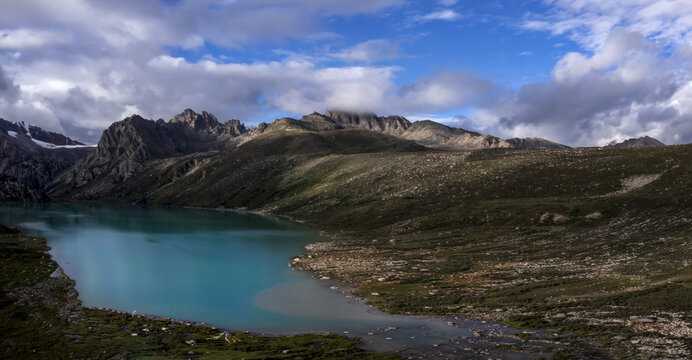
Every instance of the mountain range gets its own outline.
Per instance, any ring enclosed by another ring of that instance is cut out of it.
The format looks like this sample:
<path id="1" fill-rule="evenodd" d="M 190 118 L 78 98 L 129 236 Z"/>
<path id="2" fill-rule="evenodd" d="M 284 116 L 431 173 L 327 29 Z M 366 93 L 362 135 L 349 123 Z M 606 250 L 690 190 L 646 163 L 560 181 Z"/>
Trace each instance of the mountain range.
<path id="1" fill-rule="evenodd" d="M 0 200 L 40 201 L 49 197 L 61 199 L 94 199 L 119 196 L 134 191 L 127 185 L 130 179 L 150 170 L 163 171 L 170 170 L 173 165 L 183 167 L 175 171 L 177 176 L 195 169 L 215 155 L 235 150 L 251 141 L 256 149 L 258 144 L 265 144 L 266 148 L 257 150 L 264 154 L 278 151 L 274 143 L 277 137 L 286 136 L 291 139 L 284 151 L 301 151 L 305 154 L 398 151 L 468 151 L 486 149 L 566 149 L 570 147 L 540 138 L 516 138 L 504 140 L 497 137 L 452 127 L 428 120 L 412 122 L 401 116 L 380 116 L 370 113 L 352 113 L 337 111 L 309 114 L 299 119 L 282 118 L 270 123 L 260 123 L 256 128 L 247 128 L 238 120 L 220 121 L 208 112 L 197 113 L 189 108 L 167 121 L 145 119 L 136 114 L 115 123 L 105 130 L 97 146 L 90 147 L 60 134 L 45 131 L 35 126 L 28 126 L 22 122 L 14 123 L 0 119 L 0 142 L 3 158 L 0 165 L 3 186 L 0 190 Z M 645 146 L 656 139 L 647 138 L 638 143 L 628 140 L 625 146 Z M 141 186 L 139 178 L 135 183 Z"/>
<path id="2" fill-rule="evenodd" d="M 623 335 L 602 350 L 623 358 L 644 358 L 641 346 L 631 341 L 649 338 L 640 325 L 655 325 L 674 342 L 689 336 L 689 319 L 691 287 L 689 244 L 692 222 L 692 198 L 690 194 L 692 145 L 571 149 L 544 139 L 502 139 L 425 121 L 411 122 L 402 117 L 334 112 L 308 114 L 300 119 L 284 118 L 249 129 L 234 120 L 222 123 L 209 113 L 187 110 L 167 121 L 146 119 L 135 115 L 110 125 L 95 148 L 78 145 L 38 145 L 37 132 L 20 123 L 1 122 L 0 139 L 2 179 L 1 200 L 120 202 L 258 211 L 302 221 L 324 232 L 327 240 L 308 247 L 309 254 L 298 255 L 291 266 L 310 271 L 317 277 L 343 280 L 356 287 L 354 294 L 389 313 L 466 317 L 504 321 L 525 329 L 550 329 L 563 334 L 577 334 L 579 345 L 613 340 L 613 330 Z M 655 143 L 644 139 L 622 145 L 638 146 Z"/>

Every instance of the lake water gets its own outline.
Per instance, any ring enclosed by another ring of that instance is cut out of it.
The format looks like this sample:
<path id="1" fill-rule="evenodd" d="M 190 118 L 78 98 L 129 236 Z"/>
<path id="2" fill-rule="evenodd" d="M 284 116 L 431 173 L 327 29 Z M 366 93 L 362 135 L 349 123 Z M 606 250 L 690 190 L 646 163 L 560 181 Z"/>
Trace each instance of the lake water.
<path id="1" fill-rule="evenodd" d="M 341 289 L 332 289 L 324 282 L 288 267 L 292 257 L 305 252 L 304 245 L 324 239 L 315 231 L 301 224 L 282 219 L 251 214 L 195 209 L 126 205 L 61 204 L 0 204 L 0 223 L 22 227 L 32 234 L 46 238 L 53 258 L 76 283 L 76 288 L 84 305 L 203 322 L 222 328 L 279 334 L 334 332 L 366 337 L 365 346 L 380 350 L 398 350 L 413 345 L 426 346 L 452 338 L 467 338 L 472 333 L 465 327 L 450 327 L 442 320 L 419 317 L 391 316 L 346 296 Z M 396 331 L 386 330 L 395 327 Z"/>

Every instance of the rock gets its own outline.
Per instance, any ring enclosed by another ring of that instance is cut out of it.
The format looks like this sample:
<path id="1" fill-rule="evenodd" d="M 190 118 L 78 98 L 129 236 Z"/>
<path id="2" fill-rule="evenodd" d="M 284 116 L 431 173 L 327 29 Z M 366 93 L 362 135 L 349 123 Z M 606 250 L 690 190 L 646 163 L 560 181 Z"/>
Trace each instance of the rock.
<path id="1" fill-rule="evenodd" d="M 561 214 L 554 213 L 550 213 L 546 212 L 546 213 L 542 214 L 539 220 L 540 223 L 543 224 L 549 222 L 549 221 L 555 224 L 562 224 L 568 221 L 569 217 L 566 216 Z"/>
<path id="2" fill-rule="evenodd" d="M 559 313 L 555 315 L 554 314 L 553 318 L 561 319 L 566 318 L 566 314 L 562 313 Z"/>
<path id="3" fill-rule="evenodd" d="M 371 296 L 379 296 L 381 295 L 377 292 L 373 292 L 372 291 Z"/>
<path id="4" fill-rule="evenodd" d="M 542 224 L 546 222 L 550 219 L 551 215 L 551 213 L 546 212 L 540 216 L 539 222 Z"/>
<path id="5" fill-rule="evenodd" d="M 137 333 L 131 333 L 130 336 L 135 337 L 139 336 L 138 335 Z"/>
<path id="6" fill-rule="evenodd" d="M 590 214 L 589 214 L 585 216 L 586 219 L 591 220 L 597 220 L 603 217 L 603 214 L 600 212 L 595 212 Z"/>
<path id="7" fill-rule="evenodd" d="M 191 340 L 186 340 L 185 342 L 187 345 L 194 346 L 196 345 L 196 341 L 193 339 L 189 339 Z"/>
<path id="8" fill-rule="evenodd" d="M 630 317 L 630 319 L 631 322 L 640 323 L 653 323 L 657 321 L 657 318 L 653 317 L 641 316 L 634 316 Z"/>

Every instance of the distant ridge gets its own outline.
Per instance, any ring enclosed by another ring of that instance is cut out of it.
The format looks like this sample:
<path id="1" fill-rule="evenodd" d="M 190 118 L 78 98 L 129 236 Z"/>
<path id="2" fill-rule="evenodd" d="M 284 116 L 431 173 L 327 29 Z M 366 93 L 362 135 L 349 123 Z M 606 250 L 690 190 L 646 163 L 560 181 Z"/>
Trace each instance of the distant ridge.
<path id="1" fill-rule="evenodd" d="M 15 122 L 11 122 L 4 119 L 0 118 L 0 132 L 10 136 L 11 137 L 23 142 L 29 141 L 41 147 L 46 148 L 75 147 L 83 147 L 87 145 L 74 140 L 64 135 L 52 132 L 46 131 L 37 126 L 27 124 L 23 121 Z"/>
<path id="2" fill-rule="evenodd" d="M 617 143 L 614 141 L 605 146 L 607 147 L 624 148 L 650 147 L 655 146 L 665 146 L 667 145 L 658 140 L 654 138 L 647 136 L 637 138 L 631 138 L 619 143 Z"/>
<path id="3" fill-rule="evenodd" d="M 449 150 L 471 150 L 493 148 L 511 148 L 512 145 L 497 137 L 456 128 L 428 120 L 412 122 L 401 116 L 394 115 L 386 116 L 378 116 L 372 113 L 355 113 L 331 110 L 323 114 L 317 112 L 304 116 L 300 120 L 289 118 L 280 119 L 271 124 L 262 124 L 257 128 L 262 131 L 300 129 L 312 131 L 327 131 L 351 129 L 372 131 L 412 141 L 418 144 L 431 148 Z"/>
<path id="4" fill-rule="evenodd" d="M 565 145 L 554 142 L 546 139 L 533 137 L 527 138 L 513 138 L 504 140 L 516 148 L 529 149 L 567 149 L 571 147 Z"/>

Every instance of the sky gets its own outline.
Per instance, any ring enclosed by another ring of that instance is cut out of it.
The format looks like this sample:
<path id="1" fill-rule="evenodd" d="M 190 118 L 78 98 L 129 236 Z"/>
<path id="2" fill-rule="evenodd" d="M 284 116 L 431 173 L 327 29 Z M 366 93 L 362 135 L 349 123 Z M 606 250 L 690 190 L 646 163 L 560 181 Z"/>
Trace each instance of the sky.
<path id="1" fill-rule="evenodd" d="M 692 0 L 538 0 L 534 1 L 416 0 L 0 0 L 0 117 L 13 121 L 23 121 L 95 144 L 105 127 L 134 113 L 152 119 L 167 119 L 187 108 L 214 113 L 222 121 L 236 118 L 251 126 L 278 118 L 334 110 L 402 115 L 412 120 L 429 119 L 457 127 L 503 137 L 541 137 L 573 146 L 600 146 L 611 141 L 649 135 L 669 144 L 692 143 Z"/>

